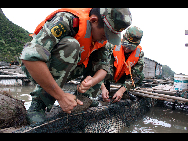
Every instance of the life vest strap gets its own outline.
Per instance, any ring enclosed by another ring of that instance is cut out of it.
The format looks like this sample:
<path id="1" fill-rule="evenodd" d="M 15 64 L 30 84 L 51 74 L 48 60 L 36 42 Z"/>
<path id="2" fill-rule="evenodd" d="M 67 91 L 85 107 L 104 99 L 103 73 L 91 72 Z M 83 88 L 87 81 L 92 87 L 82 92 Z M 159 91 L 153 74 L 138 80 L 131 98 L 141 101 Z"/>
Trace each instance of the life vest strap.
<path id="1" fill-rule="evenodd" d="M 134 86 L 135 88 L 134 79 L 133 81 L 131 70 L 130 61 L 128 61 L 128 65 L 125 61 L 124 59 L 124 62 L 127 67 L 128 69 L 129 67 L 129 70 L 132 82 L 132 86 Z"/>

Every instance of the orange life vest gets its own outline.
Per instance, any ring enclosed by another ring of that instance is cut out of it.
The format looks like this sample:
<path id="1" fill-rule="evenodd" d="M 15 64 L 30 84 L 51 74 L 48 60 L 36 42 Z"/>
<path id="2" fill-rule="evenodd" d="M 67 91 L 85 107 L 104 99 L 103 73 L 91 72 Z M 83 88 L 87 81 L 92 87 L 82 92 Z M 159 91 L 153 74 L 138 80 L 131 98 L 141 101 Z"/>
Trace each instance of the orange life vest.
<path id="1" fill-rule="evenodd" d="M 122 46 L 115 46 L 114 50 L 113 51 L 113 55 L 115 59 L 114 64 L 114 65 L 116 68 L 115 74 L 114 75 L 114 79 L 116 83 L 124 74 L 129 75 L 130 73 L 129 66 L 132 67 L 138 62 L 139 58 L 142 48 L 142 47 L 138 45 L 136 49 L 132 52 L 126 61 L 125 63 L 125 58 L 124 51 Z M 127 65 L 128 64 L 130 65 Z"/>
<path id="2" fill-rule="evenodd" d="M 68 12 L 73 14 L 79 18 L 79 30 L 77 34 L 73 37 L 79 42 L 81 50 L 81 59 L 79 63 L 77 64 L 79 65 L 83 63 L 85 66 L 86 68 L 88 63 L 90 54 L 95 50 L 97 50 L 102 47 L 108 42 L 106 41 L 105 41 L 102 43 L 96 42 L 92 44 L 92 35 L 88 35 L 87 32 L 86 32 L 87 30 L 88 25 L 87 25 L 89 22 L 89 15 L 91 8 L 62 8 L 55 11 L 46 17 L 46 19 L 39 24 L 36 28 L 33 34 L 29 36 L 36 35 L 40 32 L 40 31 L 46 22 L 46 21 L 50 20 L 53 16 L 59 12 Z M 88 30 L 92 30 L 90 29 L 88 29 Z M 87 36 L 85 35 L 87 34 Z"/>

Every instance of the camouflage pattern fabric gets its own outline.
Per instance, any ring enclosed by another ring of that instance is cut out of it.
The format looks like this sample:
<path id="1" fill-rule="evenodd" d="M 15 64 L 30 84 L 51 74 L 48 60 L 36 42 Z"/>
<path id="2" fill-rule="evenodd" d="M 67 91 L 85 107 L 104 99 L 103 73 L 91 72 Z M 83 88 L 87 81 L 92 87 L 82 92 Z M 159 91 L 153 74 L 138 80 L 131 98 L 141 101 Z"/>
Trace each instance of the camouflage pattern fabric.
<path id="1" fill-rule="evenodd" d="M 73 28 L 73 19 L 75 16 L 69 13 L 64 12 L 60 12 L 55 15 L 51 20 L 46 22 L 41 30 L 37 35 L 33 37 L 33 40 L 25 45 L 21 55 L 20 59 L 31 61 L 42 61 L 46 63 L 54 79 L 61 88 L 63 87 L 64 83 L 79 76 L 84 75 L 84 77 L 89 76 L 87 75 L 93 76 L 96 71 L 100 69 L 105 69 L 108 73 L 110 70 L 108 67 L 109 62 L 111 56 L 108 54 L 109 44 L 99 50 L 93 52 L 90 57 L 90 61 L 86 69 L 83 65 L 77 66 L 77 64 L 80 60 L 81 56 L 80 49 L 80 45 L 78 41 L 73 37 L 76 33 Z M 55 101 L 55 99 L 49 94 L 45 92 L 41 86 L 36 83 L 22 63 L 22 69 L 26 74 L 29 79 L 37 85 L 33 92 L 30 93 L 33 99 L 42 100 L 47 107 L 49 112 L 52 107 Z M 89 89 L 86 93 L 89 97 L 94 96 L 92 93 L 96 92 L 99 86 L 99 89 L 102 82 L 98 84 Z M 95 61 L 91 60 L 95 59 Z"/>
<path id="2" fill-rule="evenodd" d="M 135 50 L 138 45 L 139 45 L 143 35 L 143 31 L 139 28 L 135 26 L 132 26 L 127 29 L 126 28 L 126 32 L 123 36 L 122 45 L 123 46 L 133 51 L 134 50 Z M 132 77 L 134 81 L 135 85 L 141 83 L 144 78 L 144 74 L 142 73 L 144 62 L 144 53 L 145 52 L 141 51 L 137 64 L 132 67 L 131 70 Z M 118 82 L 119 83 L 126 88 L 127 88 L 128 92 L 132 87 L 133 89 L 131 77 L 130 75 L 125 75 L 121 77 Z M 112 79 L 114 78 L 114 74 L 113 76 L 115 70 L 114 63 L 115 59 L 113 55 L 112 55 L 111 59 L 110 64 L 111 73 L 109 75 L 108 73 L 107 79 L 109 79 L 113 82 L 116 82 Z M 126 61 L 132 52 L 128 53 L 125 53 L 125 61 Z M 112 54 L 113 51 L 111 50 L 110 54 Z"/>
<path id="3" fill-rule="evenodd" d="M 135 85 L 136 88 L 138 84 L 141 83 L 144 78 L 143 70 L 144 60 L 144 53 L 142 50 L 138 61 L 136 65 L 131 68 L 132 77 L 134 81 Z M 121 79 L 120 77 L 119 83 L 121 83 L 123 87 L 124 85 L 125 89 L 126 87 L 128 91 L 132 88 L 134 88 L 132 85 L 132 81 L 130 75 L 126 76 L 128 75 L 124 75 Z M 128 54 L 127 55 L 128 57 Z"/>
<path id="4" fill-rule="evenodd" d="M 83 64 L 76 67 L 71 73 L 68 77 L 68 80 L 66 81 L 69 81 L 83 75 L 83 80 L 89 75 L 93 77 L 96 71 L 100 70 L 101 69 L 105 70 L 108 74 L 109 72 L 110 74 L 109 63 L 110 65 L 111 55 L 109 51 L 110 50 L 112 45 L 107 42 L 107 44 L 103 47 L 95 51 L 90 55 L 88 64 L 86 69 L 85 66 Z M 83 94 L 88 97 L 92 97 L 94 98 L 98 96 L 101 85 L 104 81 L 102 81 L 92 87 Z"/>
<path id="5" fill-rule="evenodd" d="M 49 60 L 51 57 L 51 52 L 52 50 L 61 39 L 66 36 L 73 36 L 75 33 L 73 29 L 72 22 L 73 24 L 73 19 L 75 16 L 69 13 L 65 12 L 59 12 L 61 13 L 57 13 L 51 20 L 46 22 L 40 32 L 35 36 L 34 36 L 33 40 L 25 45 L 21 55 L 20 59 L 28 60 L 29 61 L 40 61 L 49 62 Z M 76 39 L 75 42 L 79 45 L 78 41 Z M 70 42 L 72 42 L 71 39 Z"/>
<path id="6" fill-rule="evenodd" d="M 141 83 L 144 78 L 144 75 L 142 71 L 143 70 L 144 60 L 144 53 L 142 50 L 138 61 L 136 65 L 131 68 L 132 77 L 136 86 L 140 83 Z M 123 75 L 119 80 L 117 83 L 125 87 L 129 91 L 132 87 L 133 89 L 131 77 L 130 75 Z M 113 55 L 114 54 L 112 54 L 110 62 L 110 71 L 111 69 L 110 74 L 109 72 L 105 78 L 105 80 L 109 80 L 111 82 L 115 83 L 114 77 L 114 73 L 115 69 L 114 64 L 115 59 Z M 131 54 L 125 54 L 125 58 L 128 59 L 128 56 Z"/>
<path id="7" fill-rule="evenodd" d="M 112 44 L 116 45 L 120 45 L 121 41 L 121 32 L 131 25 L 132 21 L 132 16 L 130 11 L 129 8 L 100 8 L 100 11 L 101 17 L 103 20 L 105 24 L 104 25 L 104 29 L 106 36 L 107 40 Z"/>
<path id="8" fill-rule="evenodd" d="M 106 18 L 108 22 L 112 27 L 112 28 L 114 28 L 109 30 L 113 30 L 113 29 L 118 32 L 121 32 L 131 25 L 132 21 L 132 16 L 130 11 L 129 8 L 100 8 L 100 13 L 103 19 Z M 105 24 L 108 24 L 105 22 L 104 20 Z"/>
<path id="9" fill-rule="evenodd" d="M 71 71 L 74 70 L 78 63 L 80 59 L 80 47 L 78 41 L 72 37 L 68 36 L 66 36 L 61 40 L 51 52 L 51 57 L 49 62 L 47 62 L 47 66 L 49 66 L 49 69 L 54 79 L 61 88 L 62 88 L 67 79 L 67 78 L 70 74 Z M 40 99 L 44 102 L 48 109 L 51 109 L 55 101 L 55 100 L 52 96 L 45 92 L 41 86 L 37 84 L 36 87 L 33 92 L 30 93 L 33 99 Z M 30 75 L 27 71 L 26 69 L 24 70 L 29 78 L 33 81 L 32 77 Z"/>
<path id="10" fill-rule="evenodd" d="M 134 50 L 135 50 L 138 45 L 139 45 L 143 35 L 143 31 L 139 28 L 135 26 L 132 26 L 127 29 L 125 34 L 123 36 L 122 42 L 122 46 L 123 46 L 133 51 Z M 141 83 L 144 78 L 144 74 L 142 73 L 144 62 L 144 53 L 145 52 L 141 51 L 137 64 L 132 67 L 131 70 L 132 77 L 134 81 L 135 85 Z M 111 49 L 109 53 L 110 55 L 111 53 L 110 67 L 110 71 L 105 78 L 105 80 L 110 80 L 111 82 L 115 82 L 114 80 L 114 76 L 115 70 L 114 63 L 115 59 L 113 55 L 113 48 L 111 45 Z M 132 87 L 133 89 L 131 77 L 130 75 L 125 75 L 121 77 L 117 83 L 119 83 L 126 88 L 127 88 L 128 92 Z M 132 52 L 128 53 L 125 53 L 125 61 L 126 61 Z"/>
<path id="11" fill-rule="evenodd" d="M 133 26 L 129 27 L 126 31 L 127 32 L 123 35 L 122 44 L 122 45 L 131 50 L 132 50 L 132 51 L 136 49 L 136 48 L 140 43 L 143 35 L 143 31 L 139 28 L 135 26 Z"/>

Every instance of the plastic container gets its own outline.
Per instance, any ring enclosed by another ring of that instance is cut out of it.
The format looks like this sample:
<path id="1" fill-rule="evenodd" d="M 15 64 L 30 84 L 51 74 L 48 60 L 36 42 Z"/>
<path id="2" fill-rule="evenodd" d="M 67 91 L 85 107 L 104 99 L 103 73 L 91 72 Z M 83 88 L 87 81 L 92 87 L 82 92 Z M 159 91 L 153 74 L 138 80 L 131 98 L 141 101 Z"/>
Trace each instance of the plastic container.
<path id="1" fill-rule="evenodd" d="M 180 74 L 174 74 L 174 89 L 177 90 L 182 91 L 184 89 L 188 89 L 188 75 Z"/>

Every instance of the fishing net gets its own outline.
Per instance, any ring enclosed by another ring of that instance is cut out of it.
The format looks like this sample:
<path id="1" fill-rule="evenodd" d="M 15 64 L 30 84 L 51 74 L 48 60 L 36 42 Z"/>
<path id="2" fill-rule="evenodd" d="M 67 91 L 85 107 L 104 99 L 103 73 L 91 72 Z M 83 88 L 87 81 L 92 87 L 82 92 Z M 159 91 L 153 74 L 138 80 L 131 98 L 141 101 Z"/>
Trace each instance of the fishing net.
<path id="1" fill-rule="evenodd" d="M 34 124 L 29 126 L 26 126 L 14 132 L 17 133 L 104 133 L 119 132 L 121 128 L 125 126 L 129 126 L 130 124 L 131 123 L 140 118 L 148 111 L 151 106 L 152 102 L 153 103 L 151 98 L 141 98 L 134 101 L 134 102 L 127 99 L 114 104 L 112 104 L 105 106 L 92 107 L 84 111 L 77 113 L 67 114 L 62 111 L 58 106 L 54 107 L 54 110 L 58 111 L 59 110 L 60 112 L 48 118 L 45 122 L 39 123 Z"/>

